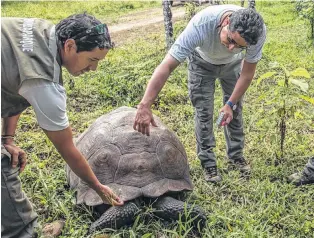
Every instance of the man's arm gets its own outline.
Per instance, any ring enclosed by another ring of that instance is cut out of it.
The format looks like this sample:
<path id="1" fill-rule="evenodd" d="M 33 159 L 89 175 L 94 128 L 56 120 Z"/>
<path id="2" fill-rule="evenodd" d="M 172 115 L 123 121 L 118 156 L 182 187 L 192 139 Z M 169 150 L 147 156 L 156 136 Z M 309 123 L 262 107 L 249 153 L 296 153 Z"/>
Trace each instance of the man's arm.
<path id="1" fill-rule="evenodd" d="M 233 104 L 236 104 L 244 94 L 250 85 L 254 76 L 256 68 L 257 63 L 249 63 L 244 60 L 244 61 L 241 73 L 239 78 L 236 84 L 232 94 L 229 99 Z M 224 112 L 224 118 L 222 124 L 222 125 L 226 125 L 230 123 L 230 122 L 233 118 L 233 114 L 232 110 L 229 105 L 225 105 L 221 108 L 220 112 Z"/>
<path id="2" fill-rule="evenodd" d="M 150 81 L 149 82 L 145 92 L 144 96 L 139 104 L 133 128 L 137 130 L 143 134 L 149 135 L 149 127 L 151 122 L 153 126 L 156 126 L 152 114 L 151 110 L 151 106 L 157 97 L 171 73 L 171 72 L 181 63 L 169 54 L 168 53 L 161 63 L 155 70 Z"/>
<path id="3" fill-rule="evenodd" d="M 150 107 L 153 103 L 169 77 L 171 73 L 180 63 L 173 57 L 169 54 L 167 54 L 163 61 L 161 63 L 155 70 L 150 81 L 149 82 L 143 98 L 142 99 L 139 105 L 144 105 Z"/>
<path id="4" fill-rule="evenodd" d="M 7 137 L 9 138 L 3 138 L 2 141 L 5 144 L 13 144 L 14 140 L 13 137 L 14 137 L 17 126 L 17 123 L 21 114 L 18 114 L 18 115 L 10 117 L 2 118 L 2 131 L 1 135 L 13 136 L 11 137 L 13 138 Z"/>
<path id="5" fill-rule="evenodd" d="M 113 205 L 122 205 L 123 203 L 111 190 L 110 188 L 101 184 L 91 169 L 86 160 L 83 156 L 75 146 L 72 139 L 72 134 L 71 127 L 67 127 L 66 129 L 59 131 L 50 131 L 44 130 L 44 131 L 66 162 L 70 167 L 74 173 L 87 183 L 92 189 L 94 189 L 103 200 L 106 200 Z"/>
<path id="6" fill-rule="evenodd" d="M 159 66 L 155 70 L 150 81 L 147 86 L 144 96 L 138 106 L 138 108 L 134 123 L 133 128 L 138 131 L 149 136 L 150 132 L 150 122 L 153 126 L 157 126 L 153 118 L 152 113 L 150 108 L 159 93 L 163 87 L 166 81 L 173 70 L 182 62 L 194 51 L 196 47 L 201 46 L 208 36 L 207 31 L 209 27 L 209 23 L 203 24 L 199 24 L 198 18 L 193 18 L 188 24 L 184 30 L 179 36 L 174 43 L 166 56 Z"/>
<path id="7" fill-rule="evenodd" d="M 236 84 L 232 94 L 229 99 L 233 104 L 237 103 L 244 94 L 250 85 L 254 76 L 256 68 L 257 63 L 249 63 L 245 61 L 244 61 L 242 70 L 239 78 Z"/>

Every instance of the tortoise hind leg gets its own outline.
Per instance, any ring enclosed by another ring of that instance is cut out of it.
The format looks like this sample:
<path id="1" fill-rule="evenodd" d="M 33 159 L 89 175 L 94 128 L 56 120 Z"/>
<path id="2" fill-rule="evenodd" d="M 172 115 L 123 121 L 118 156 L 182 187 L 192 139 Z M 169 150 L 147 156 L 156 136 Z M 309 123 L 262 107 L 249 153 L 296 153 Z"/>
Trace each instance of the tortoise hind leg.
<path id="1" fill-rule="evenodd" d="M 89 233 L 93 233 L 94 232 L 101 229 L 108 228 L 118 229 L 123 226 L 126 225 L 130 224 L 134 221 L 136 213 L 137 213 L 139 209 L 134 203 L 130 202 L 126 203 L 122 206 L 113 206 L 103 213 L 101 217 L 93 223 L 91 225 L 89 229 Z"/>
<path id="2" fill-rule="evenodd" d="M 179 220 L 180 214 L 183 221 L 187 221 L 189 219 L 194 219 L 193 222 L 194 227 L 197 228 L 199 224 L 199 227 L 203 229 L 206 223 L 206 216 L 203 210 L 199 207 L 195 205 L 187 204 L 171 197 L 161 197 L 161 198 L 157 200 L 157 201 L 153 206 L 158 210 L 154 213 L 158 216 L 166 220 Z"/>

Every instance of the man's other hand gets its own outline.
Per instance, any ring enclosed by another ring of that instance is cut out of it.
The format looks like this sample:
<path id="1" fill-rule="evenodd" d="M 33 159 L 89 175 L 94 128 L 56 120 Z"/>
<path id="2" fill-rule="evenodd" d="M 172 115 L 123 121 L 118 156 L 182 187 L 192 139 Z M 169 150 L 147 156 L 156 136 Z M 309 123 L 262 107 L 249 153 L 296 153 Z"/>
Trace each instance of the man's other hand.
<path id="1" fill-rule="evenodd" d="M 154 120 L 150 107 L 146 106 L 142 104 L 139 104 L 137 108 L 137 115 L 136 113 L 135 121 L 133 126 L 134 130 L 136 130 L 141 133 L 148 136 L 150 135 L 150 122 L 153 126 L 157 127 L 157 125 Z"/>
<path id="2" fill-rule="evenodd" d="M 25 152 L 26 151 L 24 151 L 15 145 L 13 144 L 4 144 L 3 146 L 5 147 L 7 151 L 11 154 L 12 158 L 12 168 L 16 168 L 18 165 L 19 163 L 20 169 L 20 173 L 24 171 L 27 161 L 27 156 Z"/>
<path id="3" fill-rule="evenodd" d="M 221 108 L 220 113 L 223 112 L 224 114 L 224 116 L 221 123 L 221 126 L 225 126 L 229 124 L 233 118 L 233 112 L 229 105 L 226 104 Z"/>

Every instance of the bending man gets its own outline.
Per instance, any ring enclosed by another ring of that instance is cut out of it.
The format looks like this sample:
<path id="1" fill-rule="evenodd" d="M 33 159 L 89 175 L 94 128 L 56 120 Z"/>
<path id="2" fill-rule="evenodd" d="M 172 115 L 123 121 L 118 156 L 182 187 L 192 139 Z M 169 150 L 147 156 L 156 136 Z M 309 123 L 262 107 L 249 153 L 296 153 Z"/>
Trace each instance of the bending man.
<path id="1" fill-rule="evenodd" d="M 26 163 L 26 153 L 14 144 L 14 136 L 20 114 L 28 107 L 32 106 L 35 112 L 38 123 L 64 159 L 75 173 L 100 195 L 102 199 L 115 205 L 122 205 L 123 203 L 108 187 L 101 184 L 96 177 L 85 159 L 72 142 L 72 133 L 66 112 L 66 95 L 62 80 L 61 66 L 65 67 L 70 74 L 77 76 L 91 70 L 95 71 L 99 61 L 104 59 L 108 51 L 112 47 L 108 30 L 106 26 L 92 16 L 85 14 L 79 14 L 68 17 L 55 26 L 45 20 L 40 19 L 2 18 L 1 23 L 2 27 L 1 38 L 2 42 L 1 53 L 2 60 L 1 65 L 1 100 L 2 132 L 1 155 L 1 172 L 2 176 L 1 185 L 1 233 L 2 237 L 32 237 L 37 215 L 34 211 L 29 201 L 21 189 L 21 185 L 18 174 L 24 170 Z"/>
<path id="2" fill-rule="evenodd" d="M 151 106 L 171 73 L 178 65 L 188 58 L 188 83 L 190 99 L 195 109 L 195 129 L 197 144 L 197 153 L 205 172 L 205 179 L 209 182 L 221 182 L 221 177 L 217 169 L 216 158 L 213 150 L 215 146 L 215 140 L 213 132 L 213 119 L 215 80 L 219 77 L 224 96 L 223 101 L 224 105 L 220 111 L 224 113 L 223 121 L 225 136 L 227 143 L 227 153 L 231 163 L 244 172 L 250 172 L 250 166 L 243 157 L 244 137 L 242 115 L 242 99 L 253 78 L 257 63 L 262 58 L 262 49 L 266 36 L 266 27 L 261 16 L 254 9 L 245 9 L 235 5 L 219 5 L 206 8 L 194 16 L 185 29 L 178 38 L 162 62 L 156 69 L 148 85 L 145 93 L 139 105 L 133 128 L 144 134 L 149 135 L 149 124 L 155 125 L 151 110 Z"/>

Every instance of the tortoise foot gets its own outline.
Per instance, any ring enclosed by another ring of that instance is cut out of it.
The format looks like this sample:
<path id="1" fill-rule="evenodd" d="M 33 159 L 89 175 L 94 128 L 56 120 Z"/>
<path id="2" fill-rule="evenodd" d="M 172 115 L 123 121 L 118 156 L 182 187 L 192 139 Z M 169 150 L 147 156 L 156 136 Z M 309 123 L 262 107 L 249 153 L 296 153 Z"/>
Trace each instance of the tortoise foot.
<path id="1" fill-rule="evenodd" d="M 122 206 L 114 206 L 110 208 L 104 213 L 103 213 L 101 217 L 93 223 L 91 225 L 89 229 L 90 234 L 96 231 L 97 230 L 108 228 L 118 229 L 122 227 L 123 226 L 131 224 L 134 221 L 136 213 L 140 210 L 139 209 L 134 203 L 130 202 L 128 203 L 127 203 Z"/>
<path id="2" fill-rule="evenodd" d="M 203 210 L 199 207 L 195 205 L 188 204 L 178 200 L 171 197 L 163 197 L 159 199 L 158 199 L 154 206 L 157 210 L 155 213 L 158 216 L 166 220 L 179 220 L 181 214 L 181 219 L 184 221 L 193 220 L 193 226 L 196 228 L 200 227 L 199 228 L 201 229 L 205 227 L 206 221 L 206 216 Z"/>

